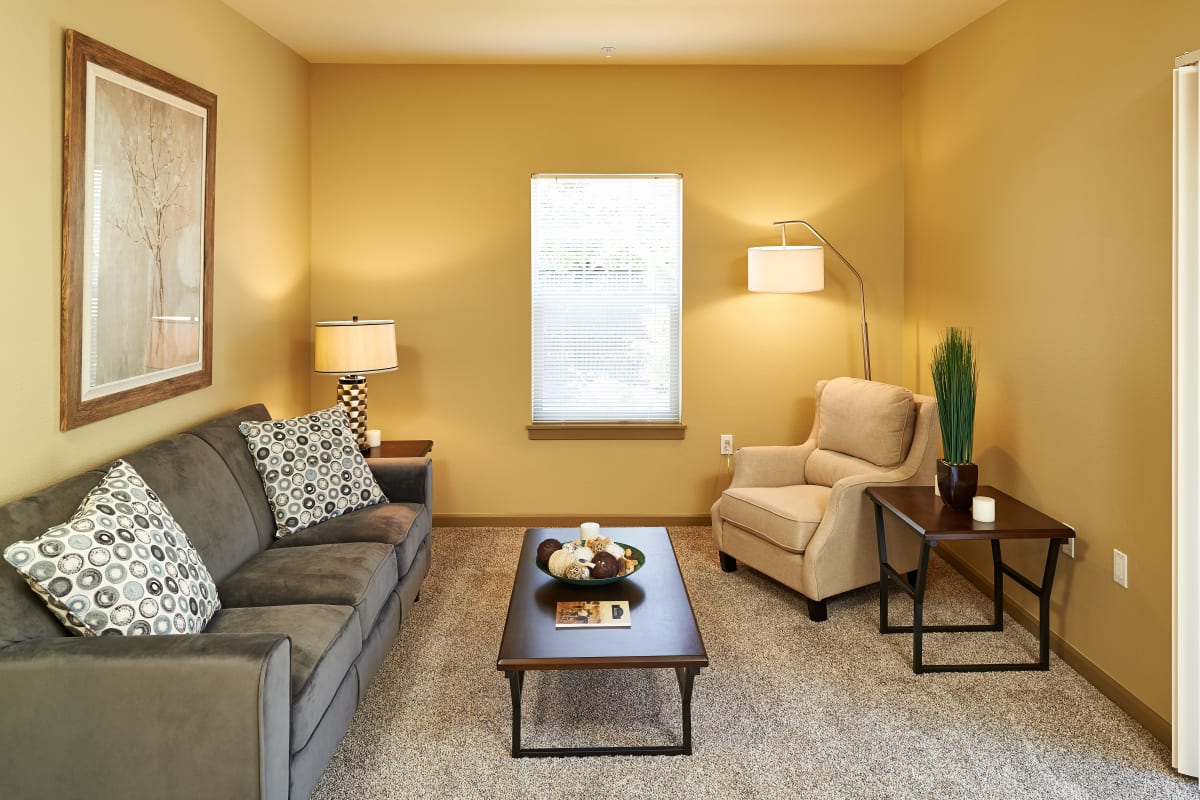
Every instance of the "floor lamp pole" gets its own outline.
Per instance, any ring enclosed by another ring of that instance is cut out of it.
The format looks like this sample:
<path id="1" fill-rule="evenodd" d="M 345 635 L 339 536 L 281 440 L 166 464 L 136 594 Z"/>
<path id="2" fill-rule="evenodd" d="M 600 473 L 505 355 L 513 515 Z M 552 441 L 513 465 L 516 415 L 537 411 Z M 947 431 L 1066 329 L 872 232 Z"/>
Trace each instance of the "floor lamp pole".
<path id="1" fill-rule="evenodd" d="M 807 228 L 819 241 L 839 258 L 852 273 L 858 282 L 860 293 L 861 327 L 864 365 L 864 376 L 866 380 L 871 380 L 871 374 L 868 329 L 865 304 L 865 291 L 863 281 L 860 274 L 848 260 L 824 237 L 809 223 L 803 220 L 776 221 L 774 224 L 783 226 L 782 231 L 782 242 L 786 247 L 786 224 L 800 224 Z"/>

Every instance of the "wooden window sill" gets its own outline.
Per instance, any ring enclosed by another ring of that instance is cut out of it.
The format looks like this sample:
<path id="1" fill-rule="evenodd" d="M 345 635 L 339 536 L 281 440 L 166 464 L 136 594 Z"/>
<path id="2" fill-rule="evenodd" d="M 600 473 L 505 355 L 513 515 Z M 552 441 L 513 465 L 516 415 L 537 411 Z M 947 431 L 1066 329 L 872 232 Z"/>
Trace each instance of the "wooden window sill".
<path id="1" fill-rule="evenodd" d="M 681 440 L 685 438 L 686 425 L 679 423 L 534 423 L 527 426 L 529 440 Z"/>

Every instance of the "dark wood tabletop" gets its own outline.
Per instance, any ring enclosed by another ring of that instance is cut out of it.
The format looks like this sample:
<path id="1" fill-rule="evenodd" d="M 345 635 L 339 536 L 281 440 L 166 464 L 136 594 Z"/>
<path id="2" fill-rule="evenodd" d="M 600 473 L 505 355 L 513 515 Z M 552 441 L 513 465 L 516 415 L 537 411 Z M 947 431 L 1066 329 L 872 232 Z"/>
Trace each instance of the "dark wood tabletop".
<path id="1" fill-rule="evenodd" d="M 708 659 L 670 538 L 665 528 L 603 528 L 601 534 L 644 551 L 646 564 L 633 575 L 615 583 L 594 587 L 578 587 L 560 582 L 539 570 L 535 562 L 537 544 L 548 538 L 566 541 L 578 538 L 579 529 L 534 528 L 526 531 L 519 559 L 497 663 L 497 670 L 527 670 L 680 667 L 707 667 Z M 556 603 L 571 600 L 628 600 L 630 607 L 631 626 L 627 628 L 555 628 Z"/>
<path id="2" fill-rule="evenodd" d="M 918 533 L 931 541 L 1037 538 L 1072 538 L 1076 535 L 1073 529 L 1025 504 L 992 486 L 980 486 L 975 494 L 994 498 L 996 503 L 995 522 L 980 522 L 973 519 L 970 511 L 960 512 L 950 508 L 929 486 L 875 486 L 866 488 L 866 493 L 879 504 L 893 512 Z"/>
<path id="3" fill-rule="evenodd" d="M 363 452 L 365 459 L 371 459 L 413 457 L 422 457 L 428 454 L 432 449 L 434 444 L 432 440 L 385 440 L 378 446 L 372 447 Z"/>

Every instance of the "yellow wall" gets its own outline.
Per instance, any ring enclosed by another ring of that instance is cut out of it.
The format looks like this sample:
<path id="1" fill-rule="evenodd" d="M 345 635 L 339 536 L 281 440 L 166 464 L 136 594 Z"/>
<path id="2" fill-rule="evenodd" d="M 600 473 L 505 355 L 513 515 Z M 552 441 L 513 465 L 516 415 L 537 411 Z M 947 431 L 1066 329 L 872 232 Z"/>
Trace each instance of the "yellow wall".
<path id="1" fill-rule="evenodd" d="M 228 409 L 261 399 L 275 414 L 304 411 L 308 401 L 309 205 L 308 64 L 217 0 L 130 0 L 100 3 L 89 0 L 1 0 L 0 47 L 6 67 L 0 71 L 0 107 L 5 109 L 0 135 L 5 170 L 0 201 L 0 241 L 4 242 L 0 315 L 4 343 L 0 353 L 0 372 L 6 379 L 0 402 L 6 458 L 0 461 L 0 500 L 12 499 Z M 73 28 L 218 94 L 215 242 L 214 373 L 212 387 L 63 433 L 58 430 L 59 297 L 62 163 L 63 29 Z"/>
<path id="2" fill-rule="evenodd" d="M 1061 563 L 1053 629 L 1162 717 L 1170 716 L 1170 68 L 1173 55 L 1198 46 L 1200 10 L 1192 1 L 1013 0 L 903 68 L 376 67 L 309 65 L 216 0 L 2 1 L 0 106 L 11 110 L 0 130 L 7 191 L 0 193 L 0 240 L 5 241 L 2 372 L 7 461 L 0 463 L 0 500 L 10 499 L 241 403 L 263 399 L 278 416 L 332 403 L 333 378 L 310 376 L 309 321 L 357 315 L 397 319 L 401 370 L 372 378 L 372 423 L 390 437 L 436 439 L 438 514 L 704 514 L 720 464 L 716 435 L 732 432 L 738 445 L 800 441 L 809 429 L 814 381 L 860 371 L 855 286 L 839 263 L 829 261 L 825 293 L 802 296 L 749 295 L 745 290 L 745 247 L 776 242 L 772 219 L 805 216 L 854 262 L 867 282 L 875 377 L 929 392 L 928 351 L 944 325 L 973 327 L 983 359 L 976 448 L 982 478 L 1079 527 L 1078 559 Z M 63 434 L 57 428 L 63 28 L 72 27 L 214 91 L 219 96 L 214 386 Z M 684 405 L 688 434 L 683 442 L 530 442 L 523 427 L 529 420 L 529 173 L 681 171 L 685 177 Z M 1130 555 L 1130 589 L 1111 582 L 1112 548 Z M 1014 560 L 1029 573 L 1040 563 L 1040 548 L 1013 546 Z M 986 573 L 983 548 L 957 551 Z"/>
<path id="3" fill-rule="evenodd" d="M 1066 641 L 1164 718 L 1170 719 L 1171 599 L 1171 72 L 1174 56 L 1200 45 L 1200 7 L 1192 1 L 1012 0 L 904 68 L 906 377 L 929 391 L 928 354 L 943 327 L 950 325 L 973 327 L 981 358 L 975 453 L 983 480 L 1077 527 L 1077 560 L 1061 560 L 1051 625 Z M 1045 548 L 1011 546 L 1026 574 L 1036 575 Z M 1113 548 L 1129 557 L 1129 589 L 1112 582 Z M 955 550 L 990 577 L 986 547 L 961 547 Z M 1036 611 L 1026 592 L 1011 590 L 1009 595 Z"/>
<path id="4" fill-rule="evenodd" d="M 315 65 L 312 78 L 313 319 L 396 318 L 401 370 L 371 377 L 371 424 L 390 438 L 434 438 L 436 513 L 441 514 L 705 514 L 721 464 L 717 436 L 732 432 L 737 445 L 801 442 L 811 425 L 813 385 L 818 379 L 861 372 L 856 285 L 847 270 L 831 259 L 824 293 L 804 295 L 750 295 L 745 286 L 746 247 L 779 242 L 772 220 L 806 217 L 856 265 L 866 279 L 876 379 L 901 379 L 902 263 L 902 178 L 898 68 L 735 68 L 347 66 Z M 528 441 L 526 427 L 530 420 L 529 175 L 535 172 L 678 172 L 684 175 L 683 410 L 688 429 L 685 441 L 619 442 Z M 332 404 L 335 379 L 314 377 L 312 404 Z"/>

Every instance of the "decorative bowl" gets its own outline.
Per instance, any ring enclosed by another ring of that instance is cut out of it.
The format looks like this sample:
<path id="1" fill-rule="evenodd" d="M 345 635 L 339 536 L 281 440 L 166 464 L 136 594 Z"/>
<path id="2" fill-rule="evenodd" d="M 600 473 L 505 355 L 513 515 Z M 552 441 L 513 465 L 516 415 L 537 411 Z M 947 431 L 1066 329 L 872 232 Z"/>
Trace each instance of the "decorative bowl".
<path id="1" fill-rule="evenodd" d="M 578 580 L 555 576 L 550 572 L 548 568 L 535 560 L 535 564 L 539 570 L 561 582 L 575 586 L 588 587 L 608 585 L 629 577 L 634 574 L 645 565 L 645 554 L 637 548 L 628 544 L 614 541 L 614 543 L 623 548 L 629 550 L 638 563 L 632 571 L 623 575 L 607 578 Z"/>

